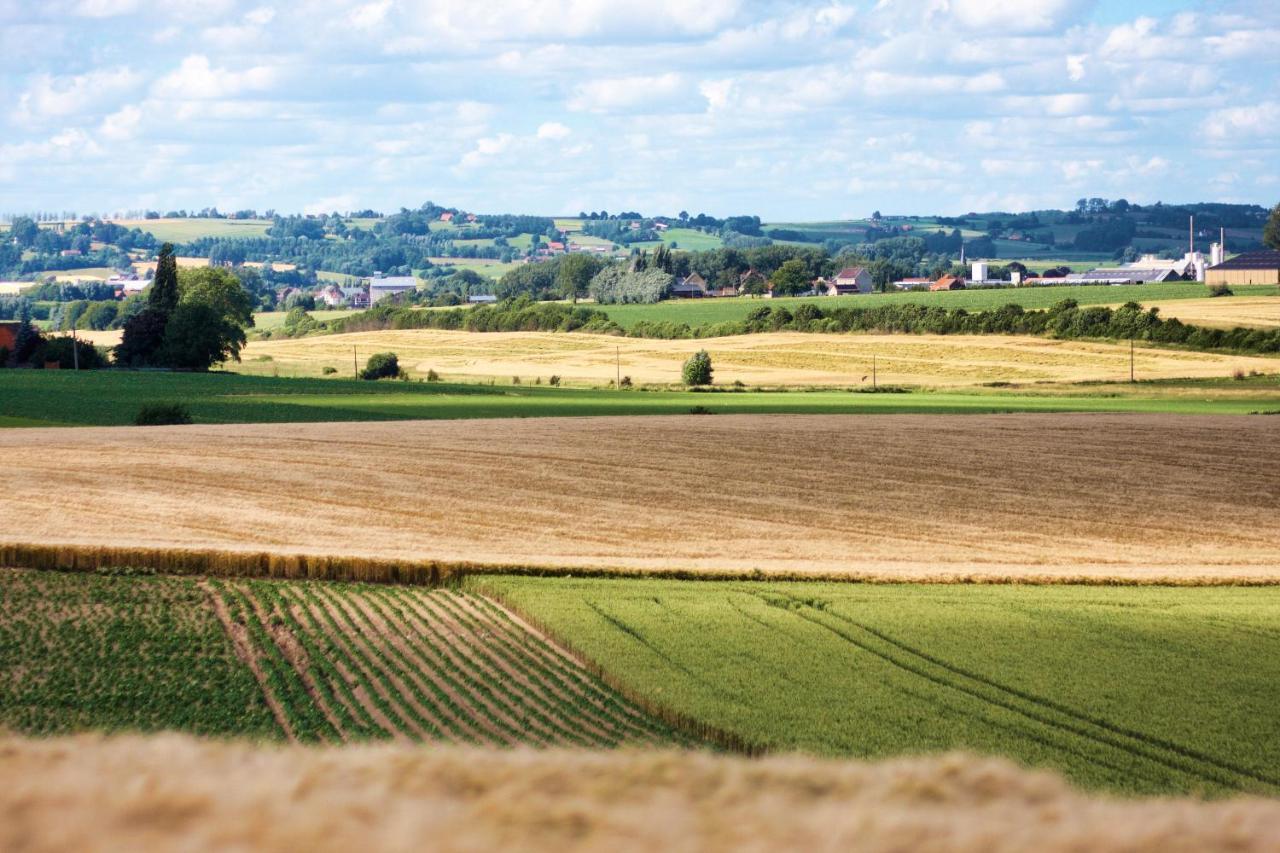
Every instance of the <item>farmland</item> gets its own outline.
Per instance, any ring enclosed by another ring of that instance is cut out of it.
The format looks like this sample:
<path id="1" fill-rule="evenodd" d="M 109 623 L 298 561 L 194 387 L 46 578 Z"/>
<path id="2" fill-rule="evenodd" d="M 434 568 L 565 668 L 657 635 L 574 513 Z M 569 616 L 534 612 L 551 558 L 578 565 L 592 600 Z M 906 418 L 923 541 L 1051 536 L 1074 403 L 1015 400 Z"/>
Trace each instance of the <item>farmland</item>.
<path id="1" fill-rule="evenodd" d="M 0 465 L 9 475 L 0 500 L 0 517 L 24 519 L 7 540 L 31 543 L 351 556 L 482 568 L 535 567 L 540 571 L 847 578 L 1221 582 L 1279 580 L 1280 528 L 1273 517 L 1280 472 L 1267 451 L 1280 440 L 1280 419 L 1145 415 L 867 416 L 737 416 L 595 419 L 10 430 L 0 432 Z"/>
<path id="2" fill-rule="evenodd" d="M 182 218 L 162 219 L 118 220 L 117 224 L 127 228 L 137 228 L 153 235 L 160 241 L 182 244 L 206 237 L 219 238 L 248 238 L 264 236 L 271 225 L 271 220 L 242 220 L 220 219 Z"/>
<path id="3" fill-rule="evenodd" d="M 1280 589 L 1212 589 L 725 583 L 557 578 L 490 578 L 479 582 L 596 661 L 609 661 L 615 679 L 674 708 L 774 749 L 873 759 L 958 749 L 1009 756 L 1023 763 L 1055 768 L 1079 785 L 1128 793 L 1280 793 L 1280 722 L 1272 711 L 1280 697 Z"/>
<path id="4" fill-rule="evenodd" d="M 0 572 L 0 724 L 24 733 L 45 734 L 83 730 L 166 730 L 307 742 L 343 742 L 374 739 L 540 746 L 690 745 L 692 741 L 650 718 L 608 689 L 573 660 L 496 603 L 471 593 L 398 587 L 55 574 L 7 569 Z"/>
<path id="5" fill-rule="evenodd" d="M 686 323 L 695 327 L 742 319 L 760 305 L 783 306 L 793 310 L 798 305 L 808 302 L 824 307 L 848 305 L 866 307 L 888 304 L 917 304 L 975 311 L 992 309 L 1008 304 L 1016 304 L 1028 309 L 1046 308 L 1065 299 L 1073 299 L 1082 305 L 1120 304 L 1129 301 L 1160 303 L 1171 300 L 1207 298 L 1208 291 L 1204 284 L 1194 282 L 1169 283 L 1123 286 L 1055 286 L 966 290 L 950 292 L 897 292 L 865 294 L 854 297 L 792 297 L 764 301 L 747 297 L 692 300 L 674 300 L 653 304 L 613 305 L 600 307 L 621 327 L 630 328 L 640 321 Z M 1267 286 L 1243 286 L 1235 289 L 1238 296 L 1265 297 L 1278 296 L 1276 288 Z"/>
<path id="6" fill-rule="evenodd" d="M 789 332 L 698 339 L 656 340 L 576 333 L 536 332 L 484 333 L 426 329 L 354 333 L 251 342 L 244 350 L 242 363 L 228 366 L 238 372 L 318 377 L 325 367 L 348 367 L 353 353 L 394 352 L 411 376 L 423 377 L 432 369 L 453 382 L 495 378 L 508 384 L 514 375 L 526 382 L 558 376 L 569 381 L 602 385 L 624 374 L 639 383 L 668 384 L 679 382 L 682 362 L 699 349 L 711 353 L 717 382 L 727 385 L 830 387 L 871 386 L 873 368 L 879 383 L 936 387 L 951 387 L 993 382 L 1073 382 L 1129 379 L 1130 356 L 1129 344 L 1060 340 L 1037 337 L 891 334 L 825 335 Z M 1280 359 L 1193 352 L 1142 346 L 1135 350 L 1136 375 L 1146 379 L 1230 377 L 1235 371 L 1265 373 L 1280 372 Z"/>
<path id="7" fill-rule="evenodd" d="M 697 391 L 667 389 L 638 391 L 534 385 L 354 381 L 350 379 L 281 378 L 228 373 L 174 374 L 120 372 L 2 371 L 0 375 L 0 427 L 131 425 L 143 405 L 179 402 L 188 408 L 195 422 L 204 424 L 374 421 L 427 419 L 508 418 L 709 414 L 970 414 L 1024 412 L 1138 412 L 1184 414 L 1246 414 L 1280 410 L 1280 387 L 1274 374 L 1253 377 L 1060 385 L 1031 385 L 869 394 L 870 389 Z M 271 372 L 272 362 L 254 363 L 245 368 Z"/>

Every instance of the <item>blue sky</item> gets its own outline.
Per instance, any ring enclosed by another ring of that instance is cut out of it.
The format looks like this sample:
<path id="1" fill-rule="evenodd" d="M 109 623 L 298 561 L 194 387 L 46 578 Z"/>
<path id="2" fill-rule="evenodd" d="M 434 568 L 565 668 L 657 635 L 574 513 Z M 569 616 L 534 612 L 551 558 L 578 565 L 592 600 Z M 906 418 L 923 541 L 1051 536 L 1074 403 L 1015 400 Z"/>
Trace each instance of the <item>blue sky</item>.
<path id="1" fill-rule="evenodd" d="M 0 210 L 97 212 L 205 207 L 320 211 L 415 206 L 426 200 L 486 212 L 574 213 L 586 209 L 759 214 L 774 221 L 914 213 L 1069 206 L 1084 194 L 1148 202 L 1211 200 L 1273 204 L 1280 200 L 1280 3 L 1270 0 L 1099 2 L 1084 0 L 869 0 L 865 2 L 746 2 L 742 0 L 485 0 L 306 0 L 0 0 Z"/>

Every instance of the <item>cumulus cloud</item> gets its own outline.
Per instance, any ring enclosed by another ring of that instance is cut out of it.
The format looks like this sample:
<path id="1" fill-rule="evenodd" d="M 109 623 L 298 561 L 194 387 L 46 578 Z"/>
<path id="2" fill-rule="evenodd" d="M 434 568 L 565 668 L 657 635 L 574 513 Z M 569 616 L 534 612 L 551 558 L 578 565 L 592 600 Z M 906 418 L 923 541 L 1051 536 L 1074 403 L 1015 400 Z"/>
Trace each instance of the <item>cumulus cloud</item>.
<path id="1" fill-rule="evenodd" d="M 142 84 L 142 75 L 126 67 L 93 70 L 88 73 L 66 77 L 56 77 L 47 73 L 36 75 L 19 98 L 15 116 L 20 121 L 37 121 L 49 118 L 63 118 L 78 115 L 135 89 Z"/>
<path id="2" fill-rule="evenodd" d="M 157 97 L 177 100 L 222 98 L 267 90 L 277 81 L 276 69 L 265 66 L 256 66 L 238 70 L 214 67 L 205 55 L 195 54 L 185 58 L 177 69 L 157 81 L 153 90 Z"/>
<path id="3" fill-rule="evenodd" d="M 569 108 L 576 111 L 605 112 L 622 111 L 643 108 L 655 108 L 686 93 L 686 80 L 674 71 L 658 75 L 617 77 L 594 80 L 579 84 L 568 102 Z"/>
<path id="4" fill-rule="evenodd" d="M 572 132 L 568 126 L 558 122 L 547 122 L 540 125 L 536 133 L 537 139 L 552 140 L 561 140 L 567 138 Z"/>
<path id="5" fill-rule="evenodd" d="M 1272 100 L 1245 107 L 1234 107 L 1216 110 L 1210 114 L 1204 123 L 1204 133 L 1209 139 L 1217 141 L 1228 141 L 1242 139 L 1253 141 L 1265 138 L 1280 143 L 1280 101 Z"/>
<path id="6" fill-rule="evenodd" d="M 1013 3 L 1000 3 L 989 0 L 950 0 L 949 9 L 955 21 L 966 28 L 978 30 L 990 29 L 1005 33 L 1036 33 L 1057 31 L 1078 20 L 1093 3 L 1088 0 L 1019 0 Z"/>

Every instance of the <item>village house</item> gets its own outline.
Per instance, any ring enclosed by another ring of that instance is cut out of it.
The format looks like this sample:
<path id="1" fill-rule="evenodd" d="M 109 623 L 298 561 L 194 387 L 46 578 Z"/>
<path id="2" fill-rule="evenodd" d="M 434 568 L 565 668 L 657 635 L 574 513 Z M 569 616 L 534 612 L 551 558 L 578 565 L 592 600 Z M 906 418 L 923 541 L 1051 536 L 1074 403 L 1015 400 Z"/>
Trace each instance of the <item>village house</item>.
<path id="1" fill-rule="evenodd" d="M 390 296 L 396 296 L 401 294 L 416 292 L 418 285 L 417 279 L 411 276 L 376 276 L 369 281 L 369 306 L 376 304 L 381 300 Z"/>
<path id="2" fill-rule="evenodd" d="M 871 292 L 873 284 L 872 276 L 865 267 L 849 267 L 841 270 L 827 283 L 825 289 L 826 295 L 833 296 L 847 295 Z"/>
<path id="3" fill-rule="evenodd" d="M 454 218 L 454 214 L 450 212 L 444 212 L 439 215 L 439 221 L 448 223 L 452 222 Z"/>
<path id="4" fill-rule="evenodd" d="M 19 322 L 0 322 L 0 350 L 4 350 L 11 353 L 16 347 L 17 337 L 20 326 Z"/>
<path id="5" fill-rule="evenodd" d="M 758 271 L 753 268 L 742 273 L 739 277 L 737 293 L 742 294 L 746 294 L 753 290 L 758 289 L 765 293 L 766 296 L 772 297 L 771 287 L 766 277 Z"/>
<path id="6" fill-rule="evenodd" d="M 678 278 L 671 289 L 671 296 L 675 298 L 706 298 L 709 294 L 707 282 L 696 272 L 685 278 Z"/>
<path id="7" fill-rule="evenodd" d="M 321 290 L 318 295 L 319 299 L 329 308 L 349 307 L 357 309 L 369 308 L 369 292 L 362 286 L 347 286 L 329 285 Z"/>
<path id="8" fill-rule="evenodd" d="M 943 291 L 964 290 L 966 286 L 965 278 L 954 276 L 944 276 L 929 286 L 929 291 Z"/>

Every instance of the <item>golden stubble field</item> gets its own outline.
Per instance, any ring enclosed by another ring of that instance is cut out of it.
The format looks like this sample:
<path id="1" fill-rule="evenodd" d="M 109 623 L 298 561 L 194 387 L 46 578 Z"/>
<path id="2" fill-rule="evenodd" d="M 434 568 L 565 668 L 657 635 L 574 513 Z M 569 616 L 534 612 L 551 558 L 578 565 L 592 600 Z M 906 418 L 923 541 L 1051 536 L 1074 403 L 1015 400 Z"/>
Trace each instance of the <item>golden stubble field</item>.
<path id="1" fill-rule="evenodd" d="M 419 378 L 433 368 L 447 380 L 497 379 L 509 383 L 514 375 L 527 383 L 557 375 L 567 381 L 602 384 L 615 379 L 619 371 L 638 383 L 679 383 L 682 361 L 702 348 L 711 354 L 718 384 L 740 381 L 750 385 L 845 386 L 871 384 L 873 365 L 879 382 L 931 386 L 954 386 L 993 382 L 1072 382 L 1129 379 L 1129 344 L 1053 340 L 1029 336 L 831 335 L 786 332 L 690 340 L 654 340 L 571 333 L 535 332 L 484 333 L 438 330 L 396 330 L 250 342 L 235 370 L 255 374 L 319 375 L 326 365 L 349 377 L 354 355 L 361 366 L 374 352 L 395 351 L 403 367 Z M 1280 372 L 1280 359 L 1159 349 L 1139 346 L 1134 358 L 1138 378 L 1228 377 L 1235 371 Z"/>
<path id="2" fill-rule="evenodd" d="M 1274 296 L 1264 297 L 1211 298 L 1207 299 L 1156 301 L 1144 307 L 1159 307 L 1161 316 L 1176 318 L 1186 323 L 1220 328 L 1253 327 L 1268 329 L 1280 327 L 1280 300 Z"/>
<path id="3" fill-rule="evenodd" d="M 1123 800 L 1080 794 L 1049 773 L 1026 771 L 1002 760 L 954 755 L 866 764 L 781 756 L 759 760 L 666 751 L 586 752 L 417 748 L 391 745 L 332 748 L 266 748 L 166 735 L 109 739 L 89 736 L 48 740 L 0 740 L 0 847 L 17 850 L 422 850 L 714 850 L 1015 851 L 1273 851 L 1280 842 L 1280 804 L 1267 800 Z"/>
<path id="4" fill-rule="evenodd" d="M 723 416 L 16 430 L 0 433 L 0 467 L 7 475 L 0 497 L 0 542 L 204 549 L 425 560 L 498 566 L 787 573 L 918 579 L 989 578 L 1280 579 L 1280 418 L 1143 415 L 839 416 Z"/>

